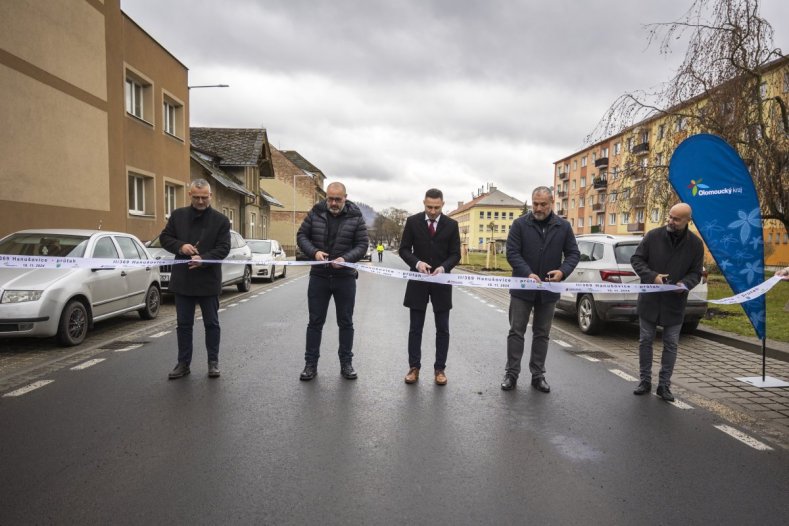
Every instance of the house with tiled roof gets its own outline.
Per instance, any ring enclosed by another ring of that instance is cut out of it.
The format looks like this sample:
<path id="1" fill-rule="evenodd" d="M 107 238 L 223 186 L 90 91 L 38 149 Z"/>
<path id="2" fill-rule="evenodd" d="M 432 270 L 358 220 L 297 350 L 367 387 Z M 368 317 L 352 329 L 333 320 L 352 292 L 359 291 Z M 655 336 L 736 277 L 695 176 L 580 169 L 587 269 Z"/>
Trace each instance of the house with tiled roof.
<path id="1" fill-rule="evenodd" d="M 295 150 L 279 150 L 271 146 L 271 157 L 274 174 L 272 178 L 261 179 L 261 188 L 276 198 L 284 206 L 271 210 L 270 227 L 271 237 L 278 240 L 289 254 L 295 253 L 296 243 L 296 232 L 308 213 L 315 204 L 326 197 L 324 186 L 325 176 L 322 171 Z"/>
<path id="2" fill-rule="evenodd" d="M 272 237 L 270 230 L 271 207 L 283 207 L 276 198 L 261 188 L 261 180 L 274 178 L 274 172 L 266 129 L 192 127 L 190 131 L 192 150 L 190 170 L 192 180 L 203 177 L 211 181 L 214 195 L 214 208 L 224 213 L 230 220 L 233 228 L 247 238 L 255 239 Z"/>
<path id="3" fill-rule="evenodd" d="M 471 250 L 485 250 L 490 240 L 502 245 L 505 242 L 513 221 L 521 215 L 525 203 L 499 190 L 494 186 L 490 186 L 487 192 L 477 194 L 468 203 L 458 202 L 457 208 L 446 215 L 458 221 L 461 237 L 461 242 Z"/>

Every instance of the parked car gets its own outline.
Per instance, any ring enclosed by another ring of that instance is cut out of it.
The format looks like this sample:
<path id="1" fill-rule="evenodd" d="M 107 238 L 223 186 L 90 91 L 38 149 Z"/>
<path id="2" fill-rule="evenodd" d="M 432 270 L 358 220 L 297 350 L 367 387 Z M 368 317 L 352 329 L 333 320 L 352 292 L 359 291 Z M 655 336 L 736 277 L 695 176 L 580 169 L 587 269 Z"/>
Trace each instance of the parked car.
<path id="1" fill-rule="evenodd" d="M 287 254 L 278 241 L 269 239 L 262 240 L 254 239 L 246 239 L 247 243 L 252 251 L 252 260 L 255 262 L 252 266 L 252 278 L 264 278 L 271 282 L 276 279 L 277 271 L 277 267 L 276 263 L 287 260 Z M 278 275 L 282 278 L 286 277 L 287 266 L 281 264 L 281 273 Z"/>
<path id="2" fill-rule="evenodd" d="M 640 283 L 640 279 L 630 263 L 630 259 L 640 242 L 642 236 L 633 236 L 598 234 L 576 236 L 580 253 L 580 262 L 572 274 L 567 278 L 566 282 L 583 282 Z M 586 294 L 562 293 L 556 307 L 576 314 L 578 326 L 586 334 L 597 334 L 606 322 L 616 320 L 633 321 L 637 320 L 636 308 L 638 294 Z M 694 331 L 707 310 L 707 275 L 705 270 L 700 283 L 690 291 L 686 309 L 682 332 L 689 333 Z"/>
<path id="3" fill-rule="evenodd" d="M 246 265 L 233 263 L 224 263 L 222 267 L 222 287 L 236 284 L 239 292 L 248 292 L 251 287 L 252 269 L 251 264 Z M 231 246 L 226 261 L 237 260 L 252 260 L 252 252 L 243 237 L 231 229 Z M 154 259 L 173 259 L 174 255 L 163 248 L 158 236 L 147 244 L 148 249 Z M 171 265 L 163 265 L 160 267 L 162 288 L 169 293 Z"/>
<path id="4" fill-rule="evenodd" d="M 377 253 L 376 252 L 376 247 L 373 245 L 369 245 L 367 250 L 365 254 L 360 260 L 361 261 L 367 261 L 372 262 L 373 258 L 373 254 Z"/>
<path id="5" fill-rule="evenodd" d="M 153 267 L 136 267 L 41 269 L 0 268 L 0 337 L 55 337 L 62 346 L 76 346 L 84 340 L 88 330 L 95 322 L 136 310 L 143 319 L 153 319 L 158 315 L 161 297 L 159 268 Z M 12 255 L 112 259 L 152 259 L 142 244 L 134 235 L 117 232 L 69 229 L 22 230 L 0 239 L 0 254 Z"/>

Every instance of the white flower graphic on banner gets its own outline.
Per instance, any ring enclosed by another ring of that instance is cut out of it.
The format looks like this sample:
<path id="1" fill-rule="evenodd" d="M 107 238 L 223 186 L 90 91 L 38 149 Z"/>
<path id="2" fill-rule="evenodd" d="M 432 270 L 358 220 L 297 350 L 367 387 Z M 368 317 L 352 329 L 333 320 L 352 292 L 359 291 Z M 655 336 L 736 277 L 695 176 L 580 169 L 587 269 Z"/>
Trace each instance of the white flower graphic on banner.
<path id="1" fill-rule="evenodd" d="M 760 214 L 759 208 L 755 208 L 750 213 L 746 213 L 743 209 L 738 211 L 739 220 L 735 220 L 728 225 L 728 228 L 733 229 L 740 228 L 740 239 L 742 244 L 746 244 L 751 232 L 751 227 L 761 229 L 761 223 L 759 218 Z"/>
<path id="2" fill-rule="evenodd" d="M 762 263 L 761 261 L 756 261 L 752 263 L 746 263 L 745 268 L 740 270 L 740 274 L 746 274 L 747 283 L 751 284 L 753 280 L 756 275 L 762 275 L 763 271 L 761 267 Z"/>

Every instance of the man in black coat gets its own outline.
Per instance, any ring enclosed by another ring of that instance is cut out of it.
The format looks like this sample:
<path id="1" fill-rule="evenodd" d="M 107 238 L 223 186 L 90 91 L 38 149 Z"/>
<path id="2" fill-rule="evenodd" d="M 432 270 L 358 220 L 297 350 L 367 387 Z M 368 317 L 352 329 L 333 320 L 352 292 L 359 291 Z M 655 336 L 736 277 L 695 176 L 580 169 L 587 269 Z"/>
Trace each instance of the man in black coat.
<path id="1" fill-rule="evenodd" d="M 535 189 L 532 194 L 532 211 L 514 221 L 510 229 L 506 245 L 508 261 L 512 267 L 512 276 L 517 277 L 528 277 L 536 281 L 558 282 L 563 280 L 574 270 L 580 259 L 580 255 L 572 228 L 568 221 L 555 215 L 552 210 L 554 202 L 552 189 L 543 186 Z M 559 293 L 544 291 L 510 289 L 511 300 L 509 310 L 510 329 L 507 340 L 507 360 L 505 376 L 501 384 L 503 390 L 515 389 L 521 368 L 521 361 L 524 351 L 524 336 L 530 315 L 533 311 L 532 343 L 529 365 L 532 387 L 547 394 L 551 390 L 545 378 L 545 366 L 550 332 L 556 304 L 559 298 Z"/>
<path id="2" fill-rule="evenodd" d="M 643 284 L 676 284 L 682 286 L 683 290 L 672 292 L 639 293 L 637 308 L 640 327 L 639 348 L 640 382 L 634 392 L 637 396 L 651 392 L 651 379 L 653 352 L 653 345 L 657 324 L 663 327 L 663 348 L 657 395 L 667 401 L 673 401 L 674 397 L 670 390 L 670 382 L 677 355 L 677 348 L 689 291 L 699 283 L 702 278 L 704 250 L 702 241 L 687 228 L 691 218 L 691 207 L 683 202 L 670 208 L 667 226 L 655 228 L 646 234 L 631 258 L 631 263 Z"/>
<path id="3" fill-rule="evenodd" d="M 212 196 L 209 183 L 202 178 L 191 182 L 189 193 L 192 205 L 174 210 L 159 237 L 162 247 L 175 255 L 175 260 L 191 260 L 186 264 L 176 264 L 172 267 L 170 289 L 174 293 L 177 318 L 178 364 L 169 375 L 170 380 L 189 375 L 192 356 L 192 340 L 195 308 L 198 303 L 201 309 L 205 331 L 205 343 L 208 355 L 208 376 L 214 378 L 219 377 L 218 359 L 220 339 L 220 327 L 218 313 L 222 283 L 221 264 L 202 264 L 200 260 L 222 260 L 228 255 L 230 248 L 230 223 L 227 217 L 210 206 Z"/>
<path id="4" fill-rule="evenodd" d="M 315 205 L 304 220 L 297 234 L 298 246 L 306 256 L 313 260 L 332 263 L 312 266 L 308 290 L 308 301 L 309 319 L 306 336 L 305 367 L 300 376 L 301 381 L 310 381 L 316 376 L 323 327 L 326 319 L 330 299 L 334 297 L 339 334 L 339 355 L 341 375 L 347 379 L 357 379 L 357 374 L 352 365 L 353 329 L 353 313 L 355 301 L 357 271 L 337 264 L 342 262 L 355 263 L 366 255 L 369 243 L 365 221 L 359 208 L 347 198 L 346 188 L 342 183 L 336 182 L 327 186 L 327 199 Z"/>
<path id="5" fill-rule="evenodd" d="M 426 211 L 411 216 L 407 219 L 401 239 L 399 255 L 410 267 L 414 271 L 435 276 L 452 270 L 460 260 L 460 240 L 458 222 L 440 213 L 444 204 L 442 191 L 435 189 L 431 189 L 426 192 L 423 202 Z M 449 312 L 452 307 L 452 286 L 419 281 L 408 280 L 403 306 L 410 308 L 410 326 L 408 343 L 409 363 L 409 371 L 405 378 L 406 383 L 415 383 L 418 379 L 421 366 L 421 348 L 422 334 L 428 301 L 433 304 L 436 332 L 436 356 L 434 365 L 435 381 L 438 385 L 445 385 L 447 381 L 445 370 L 449 344 Z"/>

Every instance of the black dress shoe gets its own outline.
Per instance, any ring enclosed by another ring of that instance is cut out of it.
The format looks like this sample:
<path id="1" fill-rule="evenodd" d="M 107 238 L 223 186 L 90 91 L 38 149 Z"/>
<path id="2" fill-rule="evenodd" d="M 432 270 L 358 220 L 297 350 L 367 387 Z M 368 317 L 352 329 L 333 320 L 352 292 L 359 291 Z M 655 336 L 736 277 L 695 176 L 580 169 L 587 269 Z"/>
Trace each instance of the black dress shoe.
<path id="1" fill-rule="evenodd" d="M 668 386 L 659 385 L 656 392 L 657 396 L 668 402 L 673 402 L 675 399 Z"/>
<path id="2" fill-rule="evenodd" d="M 638 385 L 636 389 L 632 392 L 636 395 L 640 395 L 647 394 L 651 392 L 651 383 L 646 381 L 642 380 Z"/>
<path id="3" fill-rule="evenodd" d="M 550 387 L 543 376 L 539 378 L 532 379 L 532 386 L 539 391 L 546 393 L 550 393 Z"/>
<path id="4" fill-rule="evenodd" d="M 216 378 L 220 376 L 220 372 L 217 361 L 210 361 L 212 362 L 208 362 L 208 376 L 211 378 Z"/>
<path id="5" fill-rule="evenodd" d="M 517 384 L 517 379 L 510 374 L 506 374 L 501 384 L 501 389 L 507 391 L 511 390 L 515 388 Z"/>
<path id="6" fill-rule="evenodd" d="M 300 375 L 300 381 L 309 381 L 313 379 L 317 376 L 317 365 L 313 365 L 307 364 L 303 370 Z"/>
<path id="7" fill-rule="evenodd" d="M 341 375 L 346 379 L 357 379 L 357 374 L 353 367 L 351 363 L 341 364 Z"/>
<path id="8" fill-rule="evenodd" d="M 171 372 L 169 373 L 168 378 L 171 379 L 175 379 L 183 377 L 190 374 L 190 369 L 188 364 L 184 362 L 179 362 Z"/>

